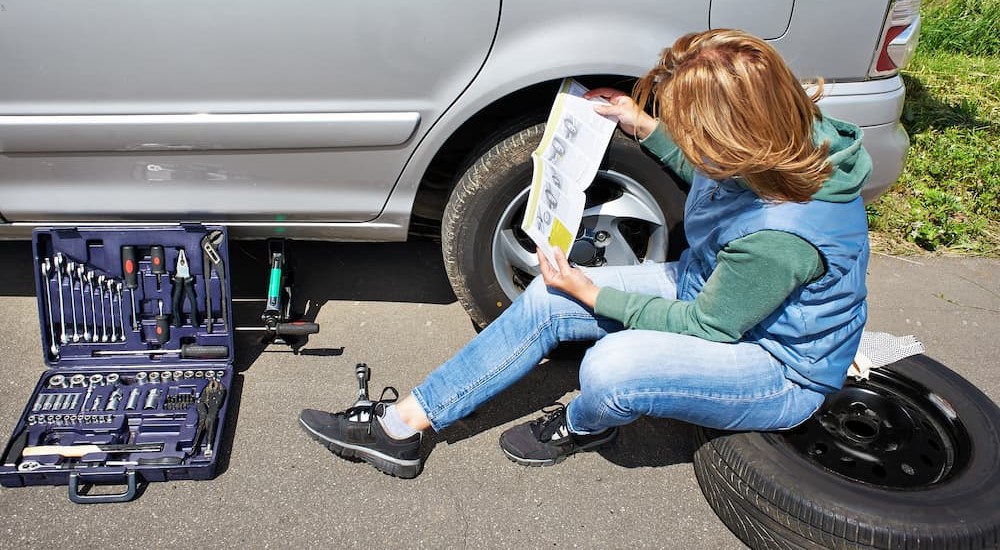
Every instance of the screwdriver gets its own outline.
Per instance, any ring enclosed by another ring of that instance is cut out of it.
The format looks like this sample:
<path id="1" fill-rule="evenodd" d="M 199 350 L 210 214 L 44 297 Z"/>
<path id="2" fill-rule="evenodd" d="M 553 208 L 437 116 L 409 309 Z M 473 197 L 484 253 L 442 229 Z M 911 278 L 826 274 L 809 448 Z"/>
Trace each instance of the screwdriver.
<path id="1" fill-rule="evenodd" d="M 164 248 L 162 245 L 153 245 L 150 247 L 151 265 L 150 272 L 156 275 L 156 285 L 157 291 L 161 291 L 161 275 L 166 274 L 166 270 Z"/>
<path id="2" fill-rule="evenodd" d="M 127 245 L 122 247 L 121 254 L 123 265 L 123 276 L 126 286 L 130 291 L 132 310 L 132 324 L 134 333 L 139 331 L 138 320 L 138 314 L 136 306 L 135 290 L 138 288 L 138 269 L 135 246 Z"/>
<path id="3" fill-rule="evenodd" d="M 183 359 L 226 359 L 229 355 L 229 347 L 220 345 L 209 345 L 187 344 L 178 349 L 134 350 L 112 351 L 93 351 L 91 356 L 126 356 L 157 355 L 177 354 Z"/>
<path id="4" fill-rule="evenodd" d="M 163 314 L 162 300 L 157 300 L 158 308 L 158 314 L 155 318 L 155 334 L 157 343 L 164 344 L 168 342 L 170 338 L 169 318 Z"/>

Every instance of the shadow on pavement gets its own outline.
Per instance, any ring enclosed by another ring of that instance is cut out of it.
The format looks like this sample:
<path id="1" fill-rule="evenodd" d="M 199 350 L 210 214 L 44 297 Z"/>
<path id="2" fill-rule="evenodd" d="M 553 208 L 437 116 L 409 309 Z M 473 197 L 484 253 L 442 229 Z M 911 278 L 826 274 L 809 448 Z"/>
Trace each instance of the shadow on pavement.
<path id="1" fill-rule="evenodd" d="M 330 300 L 380 301 L 443 304 L 456 301 L 445 273 L 438 243 L 422 241 L 406 243 L 350 243 L 289 241 L 285 243 L 286 262 L 285 273 L 292 278 L 291 311 L 293 320 L 312 322 L 316 320 L 322 307 Z M 270 272 L 268 245 L 266 241 L 230 241 L 230 256 L 234 318 L 236 326 L 249 327 L 260 326 Z M 236 367 L 238 371 L 246 370 L 271 342 L 260 332 L 236 332 Z M 343 353 L 343 348 L 303 348 L 308 342 L 308 336 L 289 341 L 288 352 L 324 356 L 337 356 Z"/>
<path id="2" fill-rule="evenodd" d="M 542 409 L 559 401 L 566 402 L 563 398 L 567 393 L 578 389 L 579 358 L 570 358 L 581 349 L 575 346 L 556 353 L 561 359 L 552 360 L 537 367 L 523 379 L 482 406 L 478 410 L 439 433 L 429 433 L 423 448 L 424 460 L 429 459 L 435 445 L 442 442 L 455 443 L 502 425 L 519 420 L 530 421 L 541 416 Z M 676 421 L 643 417 L 637 421 L 621 428 L 619 435 L 614 443 L 598 451 L 608 461 L 626 468 L 664 466 L 691 462 L 694 449 L 690 424 Z"/>
<path id="3" fill-rule="evenodd" d="M 327 300 L 363 300 L 447 304 L 455 300 L 446 277 L 438 243 L 423 241 L 404 243 L 353 243 L 288 241 L 287 251 L 295 277 L 293 308 L 306 306 L 300 312 L 321 307 Z M 232 298 L 262 298 L 266 295 L 269 271 L 267 241 L 235 241 L 230 241 L 230 265 Z M 3 259 L 4 270 L 0 270 L 0 296 L 34 296 L 36 291 L 33 259 L 30 241 L 0 241 L 0 255 Z"/>

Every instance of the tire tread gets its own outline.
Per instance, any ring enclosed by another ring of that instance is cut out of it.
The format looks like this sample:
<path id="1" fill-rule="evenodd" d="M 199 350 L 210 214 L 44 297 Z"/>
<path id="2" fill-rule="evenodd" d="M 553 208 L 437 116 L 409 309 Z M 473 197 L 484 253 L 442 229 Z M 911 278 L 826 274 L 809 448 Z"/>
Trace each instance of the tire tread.
<path id="1" fill-rule="evenodd" d="M 835 503 L 821 495 L 811 499 L 809 490 L 789 486 L 773 456 L 764 456 L 764 446 L 771 445 L 756 433 L 725 433 L 699 427 L 695 432 L 696 448 L 694 459 L 695 472 L 707 500 L 726 525 L 745 543 L 754 548 L 940 548 L 949 550 L 959 548 L 997 548 L 1000 543 L 1000 515 L 991 504 L 997 501 L 996 490 L 984 499 L 966 521 L 955 524 L 937 523 L 906 523 L 908 519 L 888 519 L 859 514 L 854 516 L 848 503 Z M 899 373 L 918 377 L 930 387 L 964 398 L 961 406 L 966 415 L 979 415 L 977 431 L 988 432 L 1000 425 L 1000 409 L 975 387 L 936 361 L 920 356 L 894 364 Z M 980 483 L 1000 485 L 995 467 Z M 993 449 L 983 459 L 987 465 L 997 463 L 997 451 Z M 996 436 L 995 432 L 978 443 L 990 445 Z M 832 475 L 816 470 L 816 475 Z"/>

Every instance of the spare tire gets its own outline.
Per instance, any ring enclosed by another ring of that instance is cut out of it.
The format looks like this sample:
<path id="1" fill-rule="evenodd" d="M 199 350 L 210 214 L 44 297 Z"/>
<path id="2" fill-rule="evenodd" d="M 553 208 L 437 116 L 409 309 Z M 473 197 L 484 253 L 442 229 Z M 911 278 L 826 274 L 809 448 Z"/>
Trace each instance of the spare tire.
<path id="1" fill-rule="evenodd" d="M 752 432 L 736 433 L 697 428 L 694 464 L 699 485 L 714 511 L 736 536 L 752 548 L 997 548 L 1000 544 L 1000 408 L 976 387 L 934 359 L 918 355 L 872 371 L 868 381 L 849 381 L 842 390 L 829 396 L 814 417 L 792 430 L 768 433 Z"/>

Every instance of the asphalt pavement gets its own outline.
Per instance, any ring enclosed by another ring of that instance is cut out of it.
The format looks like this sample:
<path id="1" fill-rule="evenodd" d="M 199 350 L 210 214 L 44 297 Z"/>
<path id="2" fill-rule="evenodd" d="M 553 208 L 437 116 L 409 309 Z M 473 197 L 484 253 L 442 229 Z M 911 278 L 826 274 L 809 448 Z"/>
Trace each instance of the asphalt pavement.
<path id="1" fill-rule="evenodd" d="M 534 417 L 544 405 L 571 397 L 577 389 L 578 354 L 563 352 L 463 422 L 426 439 L 424 472 L 412 481 L 382 475 L 369 466 L 341 460 L 307 437 L 296 424 L 300 408 L 340 409 L 354 401 L 356 390 L 353 367 L 361 361 L 373 368 L 372 391 L 391 384 L 404 393 L 476 334 L 449 288 L 436 244 L 418 243 L 294 243 L 291 252 L 296 262 L 296 304 L 323 327 L 298 353 L 239 334 L 236 345 L 236 369 L 219 470 L 214 480 L 152 483 L 130 503 L 83 505 L 70 503 L 65 485 L 0 489 L 0 548 L 350 548 L 373 547 L 430 548 L 673 548 L 718 550 L 743 547 L 711 511 L 697 486 L 692 467 L 691 426 L 670 420 L 643 419 L 623 429 L 620 439 L 608 450 L 575 456 L 552 468 L 524 468 L 505 459 L 496 443 L 502 430 Z M 1000 403 L 1000 261 L 969 258 L 902 258 L 874 255 L 869 271 L 870 330 L 918 336 L 931 356 L 953 368 Z M 0 245 L 0 428 L 2 439 L 12 431 L 46 365 L 41 350 L 30 247 L 22 241 Z M 262 243 L 232 243 L 233 297 L 260 298 L 266 290 L 266 260 Z M 237 302 L 240 321 L 250 325 L 260 313 L 261 303 Z"/>

